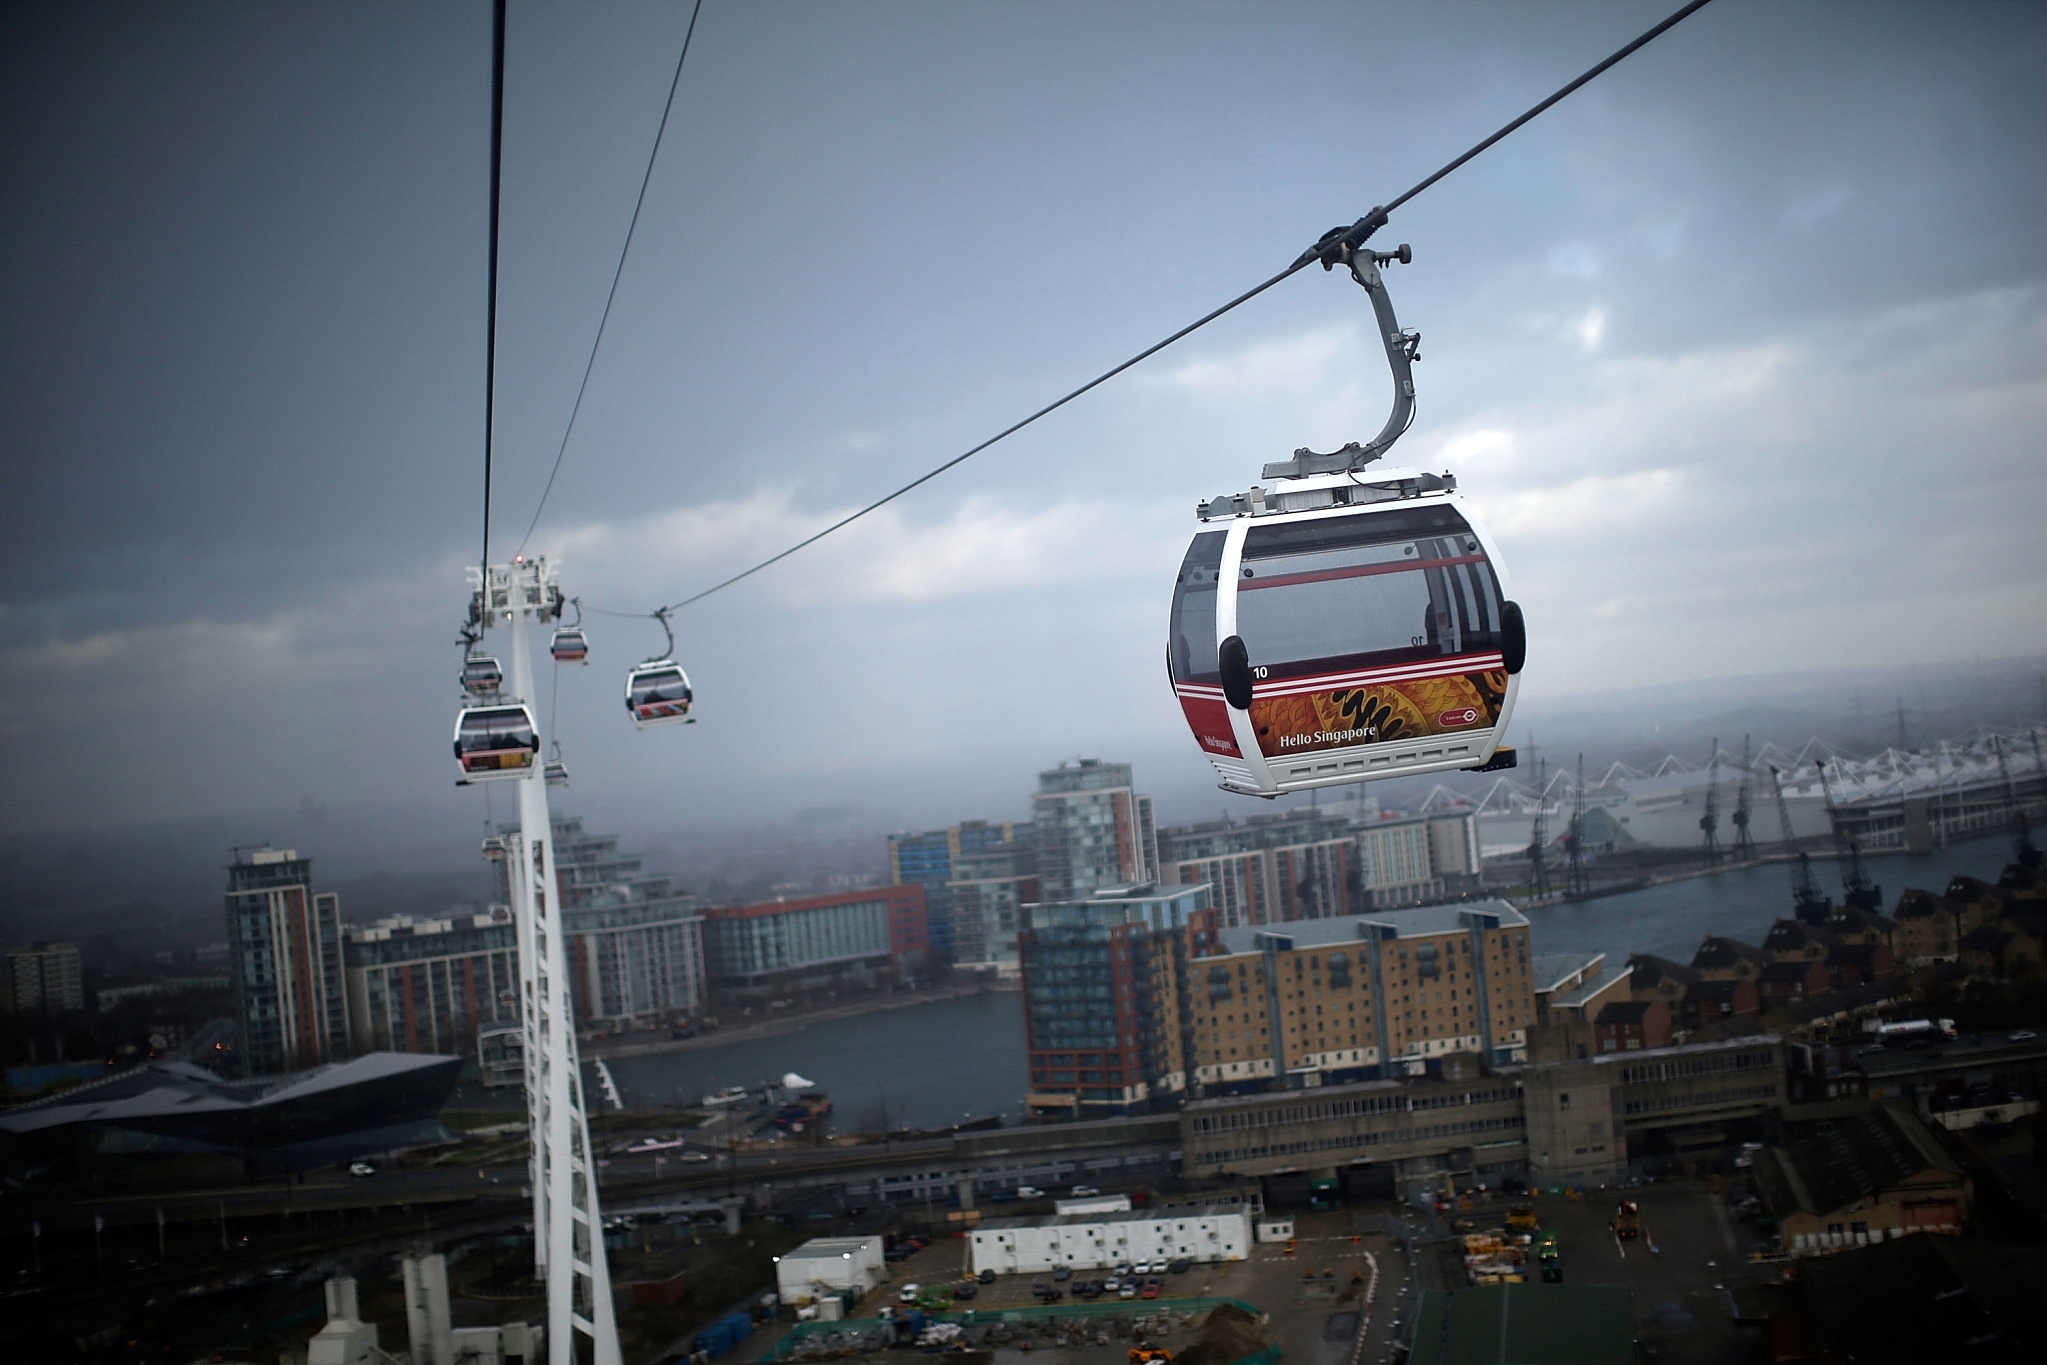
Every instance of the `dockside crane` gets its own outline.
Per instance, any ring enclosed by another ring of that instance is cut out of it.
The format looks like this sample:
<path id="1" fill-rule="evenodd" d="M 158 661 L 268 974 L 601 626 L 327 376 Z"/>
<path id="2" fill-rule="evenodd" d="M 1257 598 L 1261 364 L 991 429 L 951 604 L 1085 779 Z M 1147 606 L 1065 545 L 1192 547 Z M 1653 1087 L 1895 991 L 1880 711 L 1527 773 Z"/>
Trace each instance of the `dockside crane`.
<path id="1" fill-rule="evenodd" d="M 2009 769 L 2002 737 L 1993 737 L 2000 775 L 2004 784 L 2011 823 L 2015 861 L 2028 868 L 2039 868 L 2043 861 L 2043 854 L 2032 838 L 2028 822 Z M 2036 732 L 2034 739 L 2036 746 L 2038 742 Z"/>
<path id="2" fill-rule="evenodd" d="M 1731 821 L 1735 828 L 1733 855 L 1736 861 L 1755 861 L 1756 847 L 1751 829 L 1753 764 L 1751 756 L 1750 737 L 1745 734 L 1742 764 L 1742 776 L 1738 791 L 1736 808 L 1731 817 Z"/>
<path id="3" fill-rule="evenodd" d="M 1546 755 L 1538 761 L 1538 778 L 1536 808 L 1528 854 L 1531 865 L 1531 888 L 1536 901 L 1544 900 L 1549 894 L 1546 863 L 1547 841 L 1546 810 L 1547 797 L 1546 782 Z"/>
<path id="4" fill-rule="evenodd" d="M 1718 777 L 1720 753 L 1717 737 L 1714 737 L 1709 768 L 1709 783 L 1705 799 L 1704 812 L 1698 823 L 1703 835 L 1702 845 L 1708 864 L 1718 864 L 1722 852 L 1718 833 L 1719 813 Z"/>
<path id="5" fill-rule="evenodd" d="M 1794 908 L 1795 917 L 1802 922 L 1817 927 L 1824 927 L 1832 917 L 1831 901 L 1821 891 L 1807 852 L 1798 846 L 1786 800 L 1782 790 L 1780 770 L 1772 765 L 1770 771 L 1774 796 L 1780 820 L 1782 840 L 1786 848 L 1796 855 L 1797 865 L 1793 880 Z"/>
<path id="6" fill-rule="evenodd" d="M 1574 896 L 1583 895 L 1589 888 L 1584 855 L 1584 791 L 1583 758 L 1582 752 L 1578 756 L 1578 763 L 1574 796 L 1574 806 L 1565 841 L 1568 859 L 1567 870 L 1567 893 Z"/>
<path id="7" fill-rule="evenodd" d="M 1844 891 L 1844 903 L 1849 907 L 1874 913 L 1879 912 L 1882 902 L 1881 887 L 1873 882 L 1862 865 L 1857 841 L 1847 833 L 1832 797 L 1824 760 L 1815 760 L 1815 766 L 1821 782 L 1829 818 L 1841 856 L 1841 872 Z"/>

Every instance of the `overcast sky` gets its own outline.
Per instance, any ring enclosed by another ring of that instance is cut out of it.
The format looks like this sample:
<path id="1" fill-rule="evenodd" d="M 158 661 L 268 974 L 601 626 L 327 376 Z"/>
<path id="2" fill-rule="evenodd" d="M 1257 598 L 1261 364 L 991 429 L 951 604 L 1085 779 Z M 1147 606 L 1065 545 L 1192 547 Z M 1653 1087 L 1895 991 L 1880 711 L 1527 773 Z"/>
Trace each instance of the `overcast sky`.
<path id="1" fill-rule="evenodd" d="M 7 476 L 0 502 L 0 829 L 15 832 L 325 804 L 395 803 L 481 820 L 484 795 L 454 789 L 455 633 L 481 532 L 490 18 L 473 4 L 13 5 L 0 18 L 0 348 Z M 1720 1 L 1400 212 L 1380 239 L 1415 247 L 1389 281 L 1403 323 L 1424 332 L 1418 417 L 1395 461 L 1453 469 L 1501 541 L 1529 619 L 1528 714 L 1587 693 L 1776 671 L 2039 654 L 2047 587 L 2047 6 Z M 1319 233 L 1399 191 L 1653 21 L 1671 5 L 784 4 L 707 0 L 583 415 L 532 548 L 559 558 L 567 591 L 598 607 L 639 612 L 697 590 L 965 447 L 1282 266 Z M 702 723 L 643 735 L 622 714 L 623 670 L 662 643 L 653 623 L 593 616 L 591 665 L 560 672 L 557 728 L 574 775 L 569 808 L 702 827 L 867 800 L 917 821 L 1022 813 L 1034 770 L 1082 753 L 1138 759 L 1144 786 L 1218 795 L 1161 669 L 1166 598 L 1199 500 L 1244 488 L 1265 461 L 1370 435 L 1383 421 L 1388 383 L 1355 285 L 1314 269 L 864 524 L 677 618 Z M 688 5 L 513 3 L 508 37 L 494 549 L 509 555 L 532 517 L 588 354 L 688 17 Z"/>

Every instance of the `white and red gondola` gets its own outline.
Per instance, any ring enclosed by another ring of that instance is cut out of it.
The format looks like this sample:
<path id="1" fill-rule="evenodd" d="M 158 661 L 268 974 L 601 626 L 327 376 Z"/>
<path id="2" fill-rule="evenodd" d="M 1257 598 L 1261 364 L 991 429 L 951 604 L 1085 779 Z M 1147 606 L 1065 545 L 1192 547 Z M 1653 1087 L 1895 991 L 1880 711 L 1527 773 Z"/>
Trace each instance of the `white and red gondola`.
<path id="1" fill-rule="evenodd" d="M 1260 796 L 1429 772 L 1511 767 L 1514 751 L 1502 747 L 1526 651 L 1525 627 L 1495 545 L 1458 492 L 1455 476 L 1410 469 L 1370 469 L 1411 421 L 1418 334 L 1401 332 L 1376 267 L 1410 255 L 1357 251 L 1338 238 L 1324 264 L 1345 263 L 1371 296 L 1396 385 L 1393 413 L 1378 438 L 1325 455 L 1300 449 L 1291 460 L 1265 466 L 1260 486 L 1200 505 L 1198 531 L 1181 565 L 1169 622 L 1168 673 L 1193 735 L 1229 790 Z"/>

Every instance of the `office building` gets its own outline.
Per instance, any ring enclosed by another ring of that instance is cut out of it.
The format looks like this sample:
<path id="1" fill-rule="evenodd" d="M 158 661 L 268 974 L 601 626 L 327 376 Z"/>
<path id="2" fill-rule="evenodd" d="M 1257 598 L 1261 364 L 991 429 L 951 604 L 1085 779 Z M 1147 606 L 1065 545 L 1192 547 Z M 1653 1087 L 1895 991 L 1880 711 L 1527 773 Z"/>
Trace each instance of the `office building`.
<path id="1" fill-rule="evenodd" d="M 518 966 L 516 932 L 509 908 L 499 904 L 482 913 L 466 912 L 430 920 L 401 916 L 343 928 L 343 954 L 352 1043 L 358 1054 L 374 1050 L 478 1056 L 478 1033 L 493 1026 L 516 1024 L 518 1016 Z"/>
<path id="2" fill-rule="evenodd" d="M 954 939 L 953 962 L 963 966 L 993 966 L 1003 975 L 1014 975 L 1019 969 L 1017 939 L 1023 923 L 1023 907 L 1042 900 L 1034 841 L 1020 839 L 991 845 L 982 851 L 962 855 L 954 864 L 954 879 L 948 883 Z"/>
<path id="3" fill-rule="evenodd" d="M 72 943 L 38 942 L 7 953 L 5 975 L 0 977 L 0 1012 L 11 1013 L 78 1011 L 84 1009 L 84 991 L 80 950 Z"/>
<path id="4" fill-rule="evenodd" d="M 1084 759 L 1039 773 L 1039 791 L 1033 798 L 1033 819 L 1038 847 L 1038 871 L 1047 903 L 1087 900 L 1099 888 L 1157 882 L 1158 860 L 1151 798 L 1134 793 L 1131 765 Z"/>
<path id="5" fill-rule="evenodd" d="M 1189 1046 L 1185 989 L 1190 957 L 1210 944 L 1216 929 L 1206 887 L 1159 886 L 1100 887 L 1087 899 L 1031 905 L 1019 944 L 1031 1086 L 1027 1104 L 1033 1114 L 1097 1117 L 1166 1107 L 1186 1091 Z"/>
<path id="6" fill-rule="evenodd" d="M 917 834 L 902 834 L 889 836 L 890 882 L 897 884 L 915 884 L 925 888 L 926 935 L 930 953 L 942 960 L 956 960 L 958 951 L 951 883 L 959 877 L 962 860 L 1004 844 L 1030 843 L 1034 835 L 1028 823 L 975 820 Z"/>
<path id="7" fill-rule="evenodd" d="M 912 970 L 925 956 L 923 886 L 911 884 L 705 911 L 705 957 L 712 985 L 721 999 L 748 1002 L 830 990 L 868 990 L 896 982 L 900 971 Z"/>
<path id="8" fill-rule="evenodd" d="M 309 861 L 291 849 L 237 850 L 226 899 L 230 964 L 243 1026 L 242 1063 L 250 1075 L 270 1075 L 339 1060 L 348 1055 L 349 1036 L 338 896 L 312 892 Z"/>
<path id="9" fill-rule="evenodd" d="M 586 833 L 581 818 L 555 814 L 551 821 L 577 1015 L 592 1028 L 615 1031 L 646 1027 L 701 1011 L 705 992 L 703 916 L 687 893 L 675 888 L 669 878 L 646 873 L 641 858 L 620 853 L 617 836 Z M 509 902 L 509 889 L 500 867 L 500 898 Z"/>

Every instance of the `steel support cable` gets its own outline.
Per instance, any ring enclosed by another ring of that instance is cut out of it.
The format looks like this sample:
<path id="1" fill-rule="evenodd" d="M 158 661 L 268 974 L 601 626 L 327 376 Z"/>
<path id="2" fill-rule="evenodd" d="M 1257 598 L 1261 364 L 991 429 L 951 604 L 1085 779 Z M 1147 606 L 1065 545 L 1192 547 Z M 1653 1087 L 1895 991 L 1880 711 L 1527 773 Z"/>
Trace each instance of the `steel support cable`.
<path id="1" fill-rule="evenodd" d="M 496 0 L 494 7 L 490 193 L 487 304 L 486 387 L 486 437 L 484 457 L 483 525 L 481 566 L 488 572 L 493 453 L 494 449 L 495 366 L 499 257 L 499 242 L 506 17 L 507 0 Z"/>
<path id="2" fill-rule="evenodd" d="M 600 321 L 565 431 L 541 498 L 518 550 L 522 553 L 538 524 L 557 478 L 585 396 L 622 277 L 623 272 L 672 111 L 681 76 L 703 1 L 696 0 L 686 32 L 661 118 Z"/>
<path id="3" fill-rule="evenodd" d="M 1251 300 L 1318 260 L 1333 264 L 1335 250 L 1343 245 L 1358 247 L 1400 207 L 1710 3 L 1712 0 L 1692 0 L 1424 179 L 1347 228 L 1333 229 L 1282 271 L 953 458 L 770 557 L 699 592 L 660 609 L 671 612 L 703 600 L 791 556 L 899 498 L 1080 397 Z M 611 616 L 646 617 L 650 612 L 617 612 L 591 607 L 592 611 Z"/>

